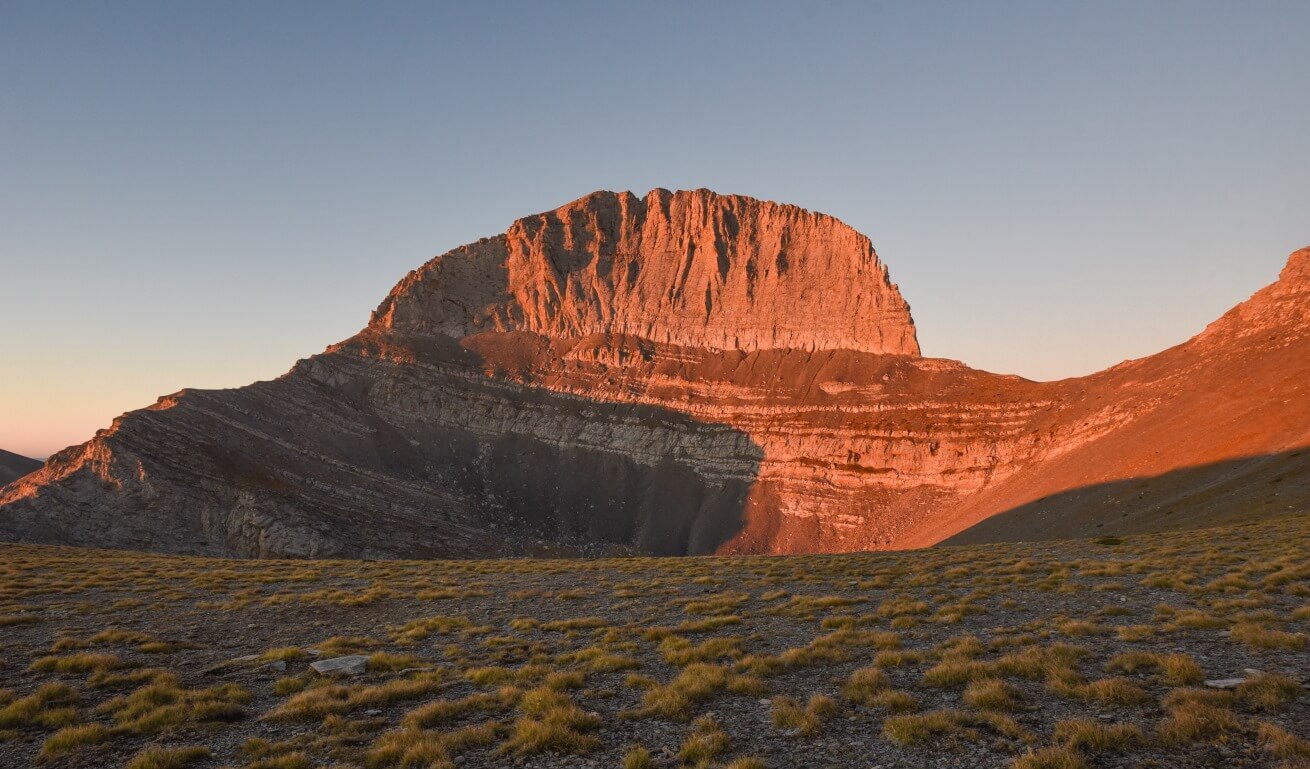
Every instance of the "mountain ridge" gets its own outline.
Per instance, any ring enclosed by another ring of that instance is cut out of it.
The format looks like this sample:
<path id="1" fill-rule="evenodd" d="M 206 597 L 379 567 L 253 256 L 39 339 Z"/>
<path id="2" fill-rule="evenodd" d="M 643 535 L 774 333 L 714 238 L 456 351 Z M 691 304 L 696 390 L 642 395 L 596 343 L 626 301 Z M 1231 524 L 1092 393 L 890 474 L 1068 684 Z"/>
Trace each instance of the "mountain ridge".
<path id="1" fill-rule="evenodd" d="M 1131 503 L 1116 496 L 1074 503 L 1062 492 L 1309 444 L 1310 331 L 1306 314 L 1310 248 L 1293 253 L 1280 278 L 1185 343 L 1086 377 L 1044 383 L 974 370 L 959 362 L 921 357 L 911 312 L 867 238 L 830 216 L 737 196 L 654 190 L 644 197 L 602 191 L 512 224 L 505 234 L 454 249 L 407 274 L 378 306 L 365 329 L 271 381 L 227 391 L 182 391 L 120 418 L 87 443 L 58 453 L 38 472 L 0 490 L 0 538 L 213 554 L 370 557 L 585 552 L 804 552 L 896 548 L 932 544 L 1006 511 L 1058 497 L 1060 518 L 1107 524 L 1086 506 Z M 1046 529 L 1017 519 L 1007 537 Z"/>
<path id="2" fill-rule="evenodd" d="M 1 449 L 0 450 L 0 488 L 9 483 L 40 468 L 43 464 L 41 461 Z"/>

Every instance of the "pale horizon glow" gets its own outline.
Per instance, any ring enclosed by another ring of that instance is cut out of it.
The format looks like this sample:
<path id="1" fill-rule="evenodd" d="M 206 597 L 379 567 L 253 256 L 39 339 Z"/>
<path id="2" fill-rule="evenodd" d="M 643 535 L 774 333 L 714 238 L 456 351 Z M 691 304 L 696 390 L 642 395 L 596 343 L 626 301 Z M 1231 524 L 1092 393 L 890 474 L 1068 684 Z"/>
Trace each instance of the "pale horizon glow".
<path id="1" fill-rule="evenodd" d="M 598 189 L 707 188 L 790 203 L 834 215 L 869 236 L 912 308 L 924 354 L 1041 380 L 1083 375 L 1179 344 L 1277 276 L 1289 252 L 1310 244 L 1310 45 L 1310 3 L 1211 3 L 860 3 L 828 3 L 613 4 L 392 4 L 379 8 L 335 3 L 217 4 L 19 2 L 0 4 L 0 323 L 5 330 L 0 369 L 0 448 L 37 458 L 86 440 L 118 415 L 183 388 L 235 387 L 275 376 L 363 327 L 371 310 L 406 272 L 449 248 L 502 232 L 514 218 L 550 209 Z"/>

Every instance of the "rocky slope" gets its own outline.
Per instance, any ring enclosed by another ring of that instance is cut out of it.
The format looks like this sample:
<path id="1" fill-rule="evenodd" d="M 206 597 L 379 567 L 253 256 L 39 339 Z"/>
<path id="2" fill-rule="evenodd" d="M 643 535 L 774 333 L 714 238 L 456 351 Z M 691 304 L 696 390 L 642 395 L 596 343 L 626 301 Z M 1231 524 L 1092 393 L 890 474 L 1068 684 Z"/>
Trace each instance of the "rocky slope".
<path id="1" fill-rule="evenodd" d="M 43 465 L 40 461 L 0 449 L 0 487 L 38 469 Z"/>
<path id="2" fill-rule="evenodd" d="M 961 537 L 1010 538 L 1134 530 L 1280 510 L 1310 496 L 1299 448 L 1310 443 L 1309 250 L 1294 254 L 1280 280 L 1180 347 L 1082 379 L 1040 383 L 973 370 L 957 362 L 921 358 L 910 311 L 866 238 L 831 217 L 736 196 L 657 190 L 645 195 L 597 193 L 434 259 L 399 282 L 360 334 L 298 364 L 280 379 L 230 391 L 184 391 L 120 418 L 87 443 L 58 453 L 38 472 L 0 490 L 0 538 L 217 554 L 319 556 L 455 555 L 626 550 L 659 553 L 832 551 L 930 544 L 987 520 Z"/>

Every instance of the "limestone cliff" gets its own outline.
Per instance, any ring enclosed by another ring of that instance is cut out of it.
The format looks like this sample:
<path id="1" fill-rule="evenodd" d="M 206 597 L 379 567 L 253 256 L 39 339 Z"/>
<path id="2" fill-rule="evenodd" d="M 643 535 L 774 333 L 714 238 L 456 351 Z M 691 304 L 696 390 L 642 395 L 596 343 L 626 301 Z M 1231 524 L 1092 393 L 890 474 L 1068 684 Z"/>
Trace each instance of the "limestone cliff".
<path id="1" fill-rule="evenodd" d="M 505 234 L 454 250 L 406 277 L 376 311 L 370 327 L 405 334 L 441 334 L 458 338 L 481 332 L 527 331 L 553 339 L 578 338 L 593 334 L 626 335 L 664 344 L 717 351 L 777 349 L 822 350 L 844 349 L 902 355 L 920 354 L 910 311 L 867 238 L 836 219 L 795 207 L 705 191 L 677 192 L 656 189 L 641 199 L 630 193 L 598 192 L 553 211 L 516 221 Z"/>
<path id="2" fill-rule="evenodd" d="M 656 190 L 645 196 L 601 192 L 513 224 L 505 234 L 455 249 L 406 276 L 377 309 L 365 330 L 273 380 L 229 391 L 184 391 L 121 417 L 87 443 L 52 456 L 43 469 L 0 490 L 0 538 L 226 555 L 410 556 L 572 552 L 806 552 L 927 545 L 1007 511 L 967 538 L 1051 536 L 1231 519 L 1235 509 L 1270 514 L 1310 500 L 1310 474 L 1296 450 L 1310 443 L 1310 321 L 1306 316 L 1310 251 L 1295 253 L 1280 279 L 1183 346 L 1082 379 L 1040 383 L 973 370 L 957 362 L 921 358 L 910 311 L 866 238 L 829 216 L 736 196 Z M 1143 488 L 1140 478 L 1176 478 Z"/>

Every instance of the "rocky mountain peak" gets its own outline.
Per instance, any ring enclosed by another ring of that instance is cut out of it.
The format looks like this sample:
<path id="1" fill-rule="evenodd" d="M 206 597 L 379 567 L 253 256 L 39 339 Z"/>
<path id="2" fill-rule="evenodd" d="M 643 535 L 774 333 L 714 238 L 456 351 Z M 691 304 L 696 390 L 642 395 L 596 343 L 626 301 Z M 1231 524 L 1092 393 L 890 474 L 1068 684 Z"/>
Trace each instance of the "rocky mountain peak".
<path id="1" fill-rule="evenodd" d="M 1310 289 L 1310 245 L 1291 253 L 1280 275 L 1279 282 L 1284 283 L 1295 283 L 1300 284 L 1302 290 Z"/>
<path id="2" fill-rule="evenodd" d="M 486 331 L 528 331 L 552 338 L 575 338 L 595 334 L 625 335 L 684 347 L 749 351 L 772 349 L 835 350 L 918 356 L 919 348 L 909 308 L 867 238 L 835 218 L 796 207 L 704 190 L 672 192 L 656 188 L 641 198 L 629 192 L 596 192 L 551 211 L 519 219 L 504 234 L 440 255 L 402 280 L 374 314 L 373 327 L 403 333 L 463 336 Z"/>

